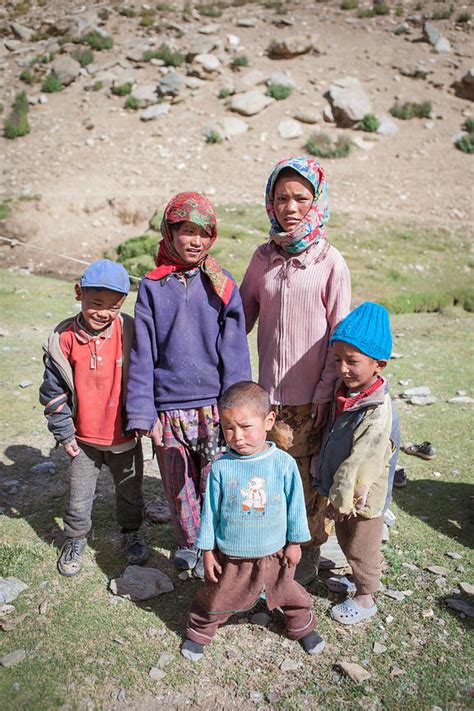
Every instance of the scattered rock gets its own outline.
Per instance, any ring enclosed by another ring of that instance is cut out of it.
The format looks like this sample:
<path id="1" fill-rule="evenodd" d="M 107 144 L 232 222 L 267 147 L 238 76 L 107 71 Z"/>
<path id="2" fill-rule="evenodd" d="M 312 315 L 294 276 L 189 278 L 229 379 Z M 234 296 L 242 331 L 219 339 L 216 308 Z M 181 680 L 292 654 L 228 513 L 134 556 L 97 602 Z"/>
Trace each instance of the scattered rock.
<path id="1" fill-rule="evenodd" d="M 183 83 L 183 79 L 182 75 L 176 72 L 171 71 L 162 78 L 158 84 L 158 94 L 162 96 L 177 96 L 182 87 Z"/>
<path id="2" fill-rule="evenodd" d="M 47 461 L 43 462 L 40 462 L 31 467 L 30 472 L 34 474 L 48 474 L 52 475 L 56 473 L 56 463 L 51 461 Z"/>
<path id="3" fill-rule="evenodd" d="M 149 674 L 150 678 L 155 681 L 160 681 L 164 679 L 166 675 L 166 672 L 162 669 L 158 667 L 154 667 L 150 669 Z"/>
<path id="4" fill-rule="evenodd" d="M 278 128 L 278 132 L 280 137 L 284 139 L 289 139 L 298 138 L 303 135 L 303 130 L 301 125 L 299 122 L 292 119 L 284 119 L 279 123 Z"/>
<path id="5" fill-rule="evenodd" d="M 264 627 L 268 626 L 271 620 L 271 616 L 264 612 L 259 612 L 254 614 L 250 618 L 250 622 L 253 624 Z"/>
<path id="6" fill-rule="evenodd" d="M 460 588 L 462 592 L 471 596 L 474 595 L 474 585 L 466 582 L 460 582 L 459 584 L 459 588 Z"/>
<path id="7" fill-rule="evenodd" d="M 428 610 L 423 610 L 421 614 L 423 618 L 428 619 L 428 618 L 432 618 L 434 617 L 434 613 L 433 609 L 426 609 Z"/>
<path id="8" fill-rule="evenodd" d="M 203 35 L 210 35 L 215 34 L 220 30 L 220 26 L 216 23 L 212 23 L 207 25 L 201 26 L 198 30 L 198 32 Z"/>
<path id="9" fill-rule="evenodd" d="M 462 559 L 463 556 L 460 553 L 452 551 L 447 551 L 444 555 L 452 559 L 457 560 Z"/>
<path id="10" fill-rule="evenodd" d="M 20 23 L 12 22 L 10 26 L 13 32 L 18 39 L 24 42 L 29 42 L 33 35 L 33 31 Z"/>
<path id="11" fill-rule="evenodd" d="M 398 35 L 407 34 L 411 34 L 412 30 L 409 24 L 405 22 L 403 22 L 398 25 L 393 31 L 394 34 L 398 36 Z"/>
<path id="12" fill-rule="evenodd" d="M 288 37 L 282 40 L 273 40 L 267 49 L 268 56 L 272 59 L 288 59 L 307 53 L 313 49 L 313 40 L 311 35 L 298 35 Z"/>
<path id="13" fill-rule="evenodd" d="M 193 62 L 196 56 L 201 55 L 208 55 L 215 49 L 217 45 L 216 38 L 208 37 L 195 37 L 190 43 L 186 50 L 186 62 Z"/>
<path id="14" fill-rule="evenodd" d="M 436 26 L 429 22 L 425 22 L 423 26 L 423 35 L 426 40 L 433 46 L 440 40 L 442 36 L 439 30 Z"/>
<path id="15" fill-rule="evenodd" d="M 0 663 L 3 667 L 7 668 L 15 665 L 23 660 L 26 656 L 26 651 L 23 649 L 19 649 L 14 651 L 7 654 L 0 659 Z"/>
<path id="16" fill-rule="evenodd" d="M 463 396 L 456 396 L 451 398 L 447 400 L 448 403 L 453 404 L 474 404 L 474 398 L 465 395 Z"/>
<path id="17" fill-rule="evenodd" d="M 228 140 L 235 136 L 240 135 L 244 133 L 249 129 L 248 124 L 244 121 L 235 117 L 226 117 L 221 121 L 222 127 L 222 133 L 224 138 Z"/>
<path id="18" fill-rule="evenodd" d="M 384 115 L 379 118 L 380 124 L 377 130 L 377 134 L 384 136 L 391 136 L 396 134 L 399 130 L 397 124 L 389 117 Z"/>
<path id="19" fill-rule="evenodd" d="M 408 401 L 412 404 L 418 406 L 425 406 L 433 404 L 437 401 L 437 398 L 433 396 L 414 396 Z"/>
<path id="20" fill-rule="evenodd" d="M 286 658 L 280 665 L 279 667 L 281 671 L 286 672 L 290 672 L 295 671 L 299 668 L 300 664 L 293 659 L 289 658 Z"/>
<path id="21" fill-rule="evenodd" d="M 230 104 L 230 109 L 244 116 L 251 116 L 257 114 L 275 101 L 274 99 L 264 94 L 257 90 L 246 92 L 233 97 Z"/>
<path id="22" fill-rule="evenodd" d="M 237 20 L 236 24 L 239 28 L 240 27 L 252 28 L 257 26 L 257 20 L 254 18 L 241 18 Z"/>
<path id="23" fill-rule="evenodd" d="M 455 610 L 460 612 L 469 617 L 474 617 L 474 607 L 465 601 L 458 598 L 448 598 L 446 601 L 447 606 Z"/>
<path id="24" fill-rule="evenodd" d="M 143 121 L 148 121 L 158 119 L 165 116 L 169 114 L 170 108 L 170 104 L 166 103 L 151 105 L 140 114 L 140 119 Z"/>
<path id="25" fill-rule="evenodd" d="M 406 673 L 406 671 L 398 667 L 394 666 L 393 666 L 391 667 L 390 668 L 390 676 L 393 678 L 407 674 Z"/>
<path id="26" fill-rule="evenodd" d="M 335 81 L 324 95 L 328 100 L 331 106 L 333 115 L 337 125 L 341 127 L 350 127 L 362 120 L 365 115 L 372 112 L 372 105 L 367 95 L 363 89 L 358 79 L 349 75 Z"/>
<path id="27" fill-rule="evenodd" d="M 446 576 L 449 574 L 449 570 L 445 567 L 437 565 L 429 565 L 425 567 L 425 571 L 426 570 L 436 575 L 441 576 Z"/>
<path id="28" fill-rule="evenodd" d="M 403 592 L 395 590 L 384 590 L 384 595 L 399 602 L 403 601 L 405 599 L 405 595 Z"/>
<path id="29" fill-rule="evenodd" d="M 293 89 L 295 85 L 290 73 L 290 72 L 275 71 L 269 76 L 266 82 L 268 86 L 278 85 L 288 87 Z"/>
<path id="30" fill-rule="evenodd" d="M 174 657 L 170 654 L 165 652 L 166 653 L 161 654 L 155 666 L 155 668 L 159 669 L 163 669 L 167 666 L 173 661 Z"/>
<path id="31" fill-rule="evenodd" d="M 140 108 L 145 108 L 158 102 L 157 88 L 157 84 L 145 84 L 140 86 L 136 86 L 132 91 L 130 95 L 132 98 L 137 100 Z"/>
<path id="32" fill-rule="evenodd" d="M 402 397 L 409 398 L 413 396 L 430 396 L 431 394 L 430 388 L 427 386 L 420 386 L 416 387 L 410 388 L 402 392 Z"/>
<path id="33" fill-rule="evenodd" d="M 248 91 L 261 84 L 265 83 L 265 76 L 262 71 L 256 70 L 251 70 L 240 76 L 238 78 L 235 82 L 233 87 L 234 93 L 242 93 Z"/>
<path id="34" fill-rule="evenodd" d="M 474 101 L 474 67 L 471 67 L 463 77 L 458 81 L 453 84 L 456 96 L 472 101 Z"/>
<path id="35" fill-rule="evenodd" d="M 303 123 L 310 124 L 317 124 L 319 120 L 319 116 L 316 112 L 311 110 L 312 109 L 304 110 L 301 109 L 296 111 L 293 118 Z"/>
<path id="36" fill-rule="evenodd" d="M 18 384 L 20 388 L 24 389 L 29 387 L 33 385 L 33 382 L 30 380 L 23 380 Z"/>
<path id="37" fill-rule="evenodd" d="M 358 684 L 363 682 L 371 678 L 371 673 L 358 664 L 349 662 L 338 661 L 340 662 L 336 662 L 336 666 L 340 668 L 354 683 Z"/>
<path id="38" fill-rule="evenodd" d="M 171 592 L 174 588 L 172 581 L 168 576 L 158 569 L 149 567 L 144 568 L 140 566 L 131 565 L 127 567 L 121 577 L 110 580 L 110 590 L 116 595 L 123 596 L 128 596 L 133 600 L 146 600 L 157 596 L 164 593 Z"/>
<path id="39" fill-rule="evenodd" d="M 199 54 L 194 57 L 192 71 L 198 75 L 201 79 L 210 79 L 214 76 L 222 71 L 220 60 L 214 54 Z"/>
<path id="40" fill-rule="evenodd" d="M 380 654 L 384 653 L 387 649 L 387 647 L 386 646 L 381 644 L 378 642 L 374 642 L 373 646 L 373 650 L 374 654 Z"/>
<path id="41" fill-rule="evenodd" d="M 335 121 L 331 105 L 327 105 L 323 108 L 322 113 L 323 120 L 327 123 L 334 123 Z"/>
<path id="42" fill-rule="evenodd" d="M 179 573 L 178 574 L 178 579 L 182 581 L 185 581 L 191 578 L 191 571 L 183 571 Z"/>
<path id="43" fill-rule="evenodd" d="M 81 64 L 67 54 L 56 57 L 51 66 L 51 70 L 56 74 L 58 78 L 64 86 L 67 86 L 74 82 L 80 73 L 81 69 Z"/>
<path id="44" fill-rule="evenodd" d="M 19 579 L 12 577 L 4 578 L 0 576 L 0 603 L 9 603 L 16 599 L 20 593 L 27 589 L 28 585 Z"/>
<path id="45" fill-rule="evenodd" d="M 166 523 L 172 520 L 168 503 L 164 499 L 155 498 L 154 500 L 146 503 L 145 506 L 145 519 L 152 523 Z"/>
<path id="46" fill-rule="evenodd" d="M 428 75 L 434 72 L 419 65 L 410 66 L 398 65 L 393 65 L 393 68 L 397 70 L 401 75 L 416 79 L 425 79 Z"/>
<path id="47" fill-rule="evenodd" d="M 451 45 L 448 39 L 442 36 L 434 46 L 434 50 L 438 53 L 451 53 L 452 51 Z"/>

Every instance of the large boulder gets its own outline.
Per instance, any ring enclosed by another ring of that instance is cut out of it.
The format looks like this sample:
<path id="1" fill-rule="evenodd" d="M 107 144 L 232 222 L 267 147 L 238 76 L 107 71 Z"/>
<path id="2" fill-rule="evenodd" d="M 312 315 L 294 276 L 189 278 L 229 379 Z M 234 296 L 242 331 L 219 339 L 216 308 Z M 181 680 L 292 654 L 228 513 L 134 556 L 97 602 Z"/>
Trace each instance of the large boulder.
<path id="1" fill-rule="evenodd" d="M 358 79 L 354 77 L 347 76 L 337 80 L 331 85 L 325 95 L 331 105 L 332 111 L 336 124 L 341 127 L 350 127 L 362 120 L 365 115 L 372 112 L 371 102 L 362 87 Z"/>

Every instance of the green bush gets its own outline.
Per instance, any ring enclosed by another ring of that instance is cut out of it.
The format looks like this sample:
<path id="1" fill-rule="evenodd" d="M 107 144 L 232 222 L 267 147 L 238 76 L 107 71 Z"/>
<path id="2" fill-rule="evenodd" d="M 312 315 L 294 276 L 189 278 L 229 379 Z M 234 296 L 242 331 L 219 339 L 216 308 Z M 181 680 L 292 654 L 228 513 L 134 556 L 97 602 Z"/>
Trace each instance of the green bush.
<path id="1" fill-rule="evenodd" d="M 283 100 L 289 97 L 292 92 L 292 87 L 287 85 L 279 84 L 271 84 L 268 88 L 266 92 L 267 95 L 277 100 Z"/>
<path id="2" fill-rule="evenodd" d="M 108 36 L 105 37 L 97 31 L 94 31 L 89 33 L 84 37 L 83 42 L 88 45 L 93 49 L 98 51 L 110 49 L 113 47 L 113 41 L 112 37 Z"/>
<path id="3" fill-rule="evenodd" d="M 101 90 L 104 86 L 104 82 L 99 80 L 92 85 L 91 90 L 95 92 Z"/>
<path id="4" fill-rule="evenodd" d="M 249 60 L 247 56 L 243 55 L 237 55 L 232 59 L 231 64 L 231 68 L 234 69 L 238 69 L 242 67 L 245 67 L 249 65 Z"/>
<path id="5" fill-rule="evenodd" d="M 56 93 L 61 91 L 64 87 L 61 81 L 55 72 L 51 71 L 43 82 L 41 88 L 42 91 L 46 93 Z"/>
<path id="6" fill-rule="evenodd" d="M 140 108 L 140 102 L 138 98 L 129 95 L 124 105 L 124 108 L 128 109 L 137 110 Z"/>
<path id="7" fill-rule="evenodd" d="M 159 59 L 163 61 L 166 66 L 180 67 L 184 61 L 184 55 L 179 52 L 175 52 L 167 45 L 164 43 L 156 50 L 149 50 L 145 51 L 143 57 L 144 61 L 151 61 L 151 59 Z"/>
<path id="8" fill-rule="evenodd" d="M 119 10 L 119 14 L 122 16 L 129 17 L 127 18 L 132 18 L 136 16 L 136 12 L 134 8 L 130 7 L 124 7 Z"/>
<path id="9" fill-rule="evenodd" d="M 315 134 L 309 138 L 304 148 L 312 155 L 323 158 L 340 158 L 348 156 L 351 152 L 352 146 L 351 140 L 343 136 L 339 136 L 336 143 L 332 143 L 328 135 L 324 134 Z"/>
<path id="10" fill-rule="evenodd" d="M 196 8 L 200 15 L 216 18 L 222 16 L 222 11 L 219 7 L 212 5 L 197 5 Z"/>
<path id="11" fill-rule="evenodd" d="M 406 102 L 402 105 L 396 104 L 390 108 L 391 115 L 402 120 L 408 120 L 414 118 L 430 118 L 432 111 L 432 104 L 428 101 L 419 103 L 413 102 Z"/>
<path id="12" fill-rule="evenodd" d="M 390 7 L 384 4 L 374 4 L 373 9 L 374 15 L 388 15 L 390 12 Z"/>
<path id="13" fill-rule="evenodd" d="M 230 96 L 232 92 L 230 88 L 226 87 L 224 87 L 219 91 L 218 96 L 219 99 L 224 99 Z"/>
<path id="14" fill-rule="evenodd" d="M 146 16 L 142 17 L 139 23 L 140 26 L 145 27 L 149 27 L 153 26 L 155 22 L 155 17 Z"/>
<path id="15" fill-rule="evenodd" d="M 461 24 L 465 23 L 469 23 L 471 21 L 472 17 L 471 13 L 467 12 L 463 12 L 458 15 L 456 22 Z"/>
<path id="16" fill-rule="evenodd" d="M 358 0 L 343 0 L 343 1 L 340 6 L 341 10 L 353 10 L 358 8 Z"/>
<path id="17" fill-rule="evenodd" d="M 31 85 L 35 82 L 35 78 L 33 73 L 32 73 L 30 69 L 23 69 L 20 73 L 19 78 L 20 80 L 29 85 Z"/>
<path id="18" fill-rule="evenodd" d="M 452 7 L 446 9 L 435 11 L 432 15 L 432 20 L 444 20 L 449 19 L 453 11 Z"/>
<path id="19" fill-rule="evenodd" d="M 464 124 L 464 129 L 469 133 L 474 133 L 474 119 L 472 118 L 467 118 Z"/>
<path id="20" fill-rule="evenodd" d="M 371 18 L 375 16 L 375 12 L 372 8 L 368 8 L 366 9 L 362 9 L 357 12 L 357 17 L 360 18 Z"/>
<path id="21" fill-rule="evenodd" d="M 405 11 L 403 5 L 399 4 L 398 6 L 397 4 L 395 11 L 395 15 L 398 17 L 403 17 L 405 13 Z"/>
<path id="22" fill-rule="evenodd" d="M 94 55 L 91 49 L 79 50 L 72 52 L 71 56 L 83 66 L 86 66 L 92 64 L 94 60 Z"/>
<path id="23" fill-rule="evenodd" d="M 30 128 L 27 117 L 29 109 L 28 100 L 25 92 L 19 92 L 16 96 L 10 113 L 4 123 L 4 136 L 8 139 L 13 139 L 27 135 L 30 131 Z"/>
<path id="24" fill-rule="evenodd" d="M 168 4 L 166 3 L 157 3 L 156 8 L 158 12 L 166 11 L 170 9 Z"/>
<path id="25" fill-rule="evenodd" d="M 474 154 L 474 133 L 469 133 L 456 140 L 455 145 L 460 151 L 470 154 Z"/>
<path id="26" fill-rule="evenodd" d="M 206 133 L 206 143 L 211 144 L 218 144 L 222 143 L 222 136 L 215 130 L 213 129 Z"/>
<path id="27" fill-rule="evenodd" d="M 142 277 L 154 268 L 154 257 L 156 253 L 159 239 L 159 234 L 155 232 L 151 232 L 135 237 L 131 238 L 120 244 L 117 248 L 117 261 L 125 266 L 128 272 L 136 276 Z"/>
<path id="28" fill-rule="evenodd" d="M 112 86 L 111 91 L 113 95 L 120 96 L 125 96 L 130 94 L 133 86 L 133 82 L 127 82 L 125 83 L 120 85 Z"/>
<path id="29" fill-rule="evenodd" d="M 373 114 L 366 114 L 363 118 L 359 125 L 360 129 L 366 132 L 376 132 L 380 126 L 380 122 L 378 118 Z"/>

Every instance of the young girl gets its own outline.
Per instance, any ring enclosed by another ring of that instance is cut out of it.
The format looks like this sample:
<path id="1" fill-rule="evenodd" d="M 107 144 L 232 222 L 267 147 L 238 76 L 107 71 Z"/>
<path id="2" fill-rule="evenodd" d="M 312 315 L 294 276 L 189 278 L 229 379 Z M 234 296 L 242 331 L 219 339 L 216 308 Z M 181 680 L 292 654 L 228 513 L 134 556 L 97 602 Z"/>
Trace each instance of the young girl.
<path id="1" fill-rule="evenodd" d="M 140 284 L 135 310 L 135 339 L 131 354 L 126 405 L 129 430 L 135 430 L 151 438 L 155 446 L 166 498 L 169 502 L 178 548 L 174 556 L 174 565 L 181 570 L 190 569 L 200 578 L 203 574 L 202 562 L 195 544 L 199 531 L 202 499 L 211 463 L 223 446 L 216 403 L 223 391 L 235 382 L 251 378 L 250 363 L 241 301 L 238 289 L 230 274 L 222 269 L 208 252 L 217 238 L 216 214 L 209 200 L 197 193 L 188 192 L 175 195 L 166 206 L 161 225 L 162 239 L 156 259 L 156 268 L 145 277 Z"/>
<path id="2" fill-rule="evenodd" d="M 342 255 L 327 241 L 326 224 L 329 218 L 327 181 L 322 166 L 311 158 L 297 157 L 280 161 L 272 171 L 266 186 L 266 208 L 270 221 L 270 241 L 256 249 L 240 287 L 248 332 L 258 320 L 259 383 L 269 392 L 280 422 L 285 425 L 292 437 L 292 445 L 288 450 L 297 460 L 304 487 L 307 514 L 313 511 L 314 519 L 307 515 L 314 542 L 305 548 L 295 578 L 306 585 L 316 574 L 320 548 L 314 545 L 318 527 L 324 524 L 325 501 L 321 503 L 320 512 L 311 485 L 310 461 L 320 444 L 320 433 L 327 416 L 337 375 L 334 360 L 329 347 L 329 337 L 340 320 L 349 312 L 351 295 L 350 274 Z"/>

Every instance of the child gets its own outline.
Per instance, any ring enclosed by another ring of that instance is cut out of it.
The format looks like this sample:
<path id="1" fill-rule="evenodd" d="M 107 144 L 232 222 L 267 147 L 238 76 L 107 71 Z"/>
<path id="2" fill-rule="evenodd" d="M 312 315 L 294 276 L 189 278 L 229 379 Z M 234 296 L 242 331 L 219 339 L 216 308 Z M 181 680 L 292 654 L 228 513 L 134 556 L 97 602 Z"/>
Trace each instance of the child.
<path id="1" fill-rule="evenodd" d="M 209 252 L 217 237 L 216 215 L 210 201 L 196 192 L 175 195 L 165 208 L 161 226 L 162 238 L 156 260 L 157 268 L 145 276 L 140 285 L 135 311 L 135 340 L 131 355 L 127 401 L 128 428 L 151 437 L 155 446 L 165 494 L 170 506 L 172 521 L 178 545 L 174 558 L 174 566 L 182 570 L 191 569 L 198 578 L 203 576 L 202 562 L 195 544 L 199 531 L 202 499 L 211 463 L 223 445 L 216 403 L 224 389 L 236 381 L 250 377 L 250 362 L 240 295 L 231 275 L 222 269 Z"/>
<path id="2" fill-rule="evenodd" d="M 325 422 L 337 375 L 333 357 L 327 341 L 339 321 L 349 312 L 351 295 L 350 274 L 342 255 L 328 242 L 326 224 L 329 218 L 327 181 L 322 166 L 311 158 L 297 157 L 280 161 L 272 171 L 266 186 L 266 208 L 271 224 L 270 241 L 258 248 L 252 258 L 241 285 L 241 294 L 245 313 L 247 332 L 251 331 L 258 317 L 259 383 L 268 391 L 279 422 L 285 424 L 294 441 L 288 452 L 296 458 L 304 487 L 307 514 L 314 509 L 315 492 L 312 488 L 310 469 L 311 456 L 319 450 L 321 429 Z M 302 584 L 308 584 L 316 576 L 319 548 L 308 545 L 303 550 L 303 558 L 294 577 Z M 314 526 L 319 524 L 308 519 L 311 535 L 315 535 Z"/>
<path id="3" fill-rule="evenodd" d="M 262 387 L 252 382 L 244 381 L 231 386 L 218 401 L 222 427 L 229 451 L 212 465 L 206 491 L 201 530 L 197 544 L 204 552 L 205 583 L 198 592 L 191 606 L 182 655 L 194 662 L 203 656 L 204 645 L 210 644 L 216 631 L 234 612 L 251 609 L 264 590 L 269 610 L 280 607 L 285 615 L 288 636 L 300 642 L 306 652 L 313 654 L 321 652 L 325 643 L 314 631 L 315 623 L 310 595 L 293 579 L 295 567 L 301 556 L 300 544 L 310 538 L 306 518 L 303 489 L 295 460 L 290 456 L 265 439 L 276 420 L 268 395 Z"/>
<path id="4" fill-rule="evenodd" d="M 332 608 L 332 618 L 343 624 L 354 624 L 374 616 L 378 610 L 372 594 L 379 589 L 383 514 L 388 488 L 389 462 L 394 446 L 391 439 L 392 423 L 392 405 L 386 382 L 380 375 L 391 355 L 392 342 L 388 311 L 377 303 L 365 302 L 349 314 L 337 327 L 331 337 L 337 368 L 341 381 L 336 388 L 329 426 L 330 430 L 325 439 L 318 457 L 315 485 L 320 495 L 329 497 L 327 515 L 334 519 L 337 539 L 352 569 L 353 582 L 345 577 L 339 579 L 340 586 L 330 589 L 349 592 L 354 591 L 355 595 Z"/>
<path id="5" fill-rule="evenodd" d="M 44 405 L 49 429 L 70 457 L 70 486 L 64 521 L 66 539 L 57 563 L 58 571 L 65 576 L 73 576 L 81 571 L 87 536 L 91 528 L 91 512 L 98 476 L 103 465 L 109 466 L 115 482 L 117 517 L 122 530 L 128 563 L 142 565 L 148 559 L 148 550 L 139 531 L 143 517 L 143 462 L 141 444 L 135 437 L 123 434 L 122 409 L 123 385 L 127 374 L 128 356 L 133 335 L 133 318 L 119 313 L 131 285 L 125 267 L 109 260 L 100 260 L 87 267 L 75 289 L 76 299 L 81 302 L 81 314 L 66 319 L 58 325 L 45 346 L 45 370 L 43 383 L 40 388 L 40 401 Z"/>

